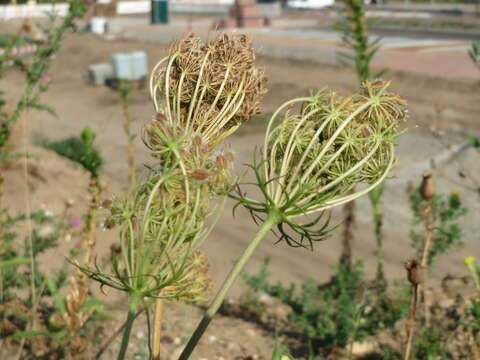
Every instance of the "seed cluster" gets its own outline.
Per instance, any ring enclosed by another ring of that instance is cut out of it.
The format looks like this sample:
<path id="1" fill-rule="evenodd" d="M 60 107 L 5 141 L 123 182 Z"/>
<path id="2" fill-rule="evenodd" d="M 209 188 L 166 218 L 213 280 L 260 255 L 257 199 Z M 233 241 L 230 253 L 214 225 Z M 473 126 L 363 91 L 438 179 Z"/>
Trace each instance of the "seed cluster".
<path id="1" fill-rule="evenodd" d="M 193 135 L 199 135 L 206 144 L 214 146 L 238 128 L 238 126 L 260 112 L 260 102 L 266 92 L 265 84 L 266 80 L 263 71 L 254 66 L 255 56 L 250 40 L 244 35 L 232 35 L 222 34 L 204 44 L 201 40 L 191 35 L 173 45 L 170 50 L 170 55 L 160 61 L 155 68 L 151 83 L 151 93 L 157 112 L 164 114 L 173 123 L 183 128 L 185 132 Z"/>
<path id="2" fill-rule="evenodd" d="M 265 92 L 263 72 L 254 67 L 254 53 L 247 37 L 222 35 L 204 45 L 197 37 L 189 36 L 171 46 L 169 55 L 156 66 L 151 76 L 151 92 L 156 112 L 155 117 L 144 127 L 142 137 L 156 163 L 150 170 L 148 177 L 139 183 L 126 197 L 114 199 L 103 205 L 111 212 L 105 222 L 106 228 L 119 227 L 121 243 L 112 250 L 112 264 L 116 274 L 110 275 L 100 271 L 91 271 L 91 276 L 107 285 L 146 296 L 177 299 L 190 302 L 206 301 L 212 283 L 206 272 L 208 267 L 206 257 L 196 250 L 212 228 L 205 225 L 206 219 L 214 212 L 212 201 L 229 193 L 234 185 L 233 166 L 233 153 L 226 147 L 220 149 L 218 144 L 241 124 L 259 112 L 259 102 Z"/>
<path id="3" fill-rule="evenodd" d="M 324 191 L 324 195 L 343 194 L 359 183 L 373 184 L 383 176 L 392 162 L 394 141 L 397 136 L 400 123 L 404 122 L 407 116 L 406 103 L 401 97 L 387 91 L 390 83 L 380 81 L 366 82 L 360 92 L 346 98 L 325 90 L 301 102 L 301 110 L 296 114 L 291 108 L 285 115 L 280 124 L 270 132 L 267 142 L 267 156 L 270 176 L 278 176 L 287 189 L 294 189 L 300 181 L 311 191 Z"/>

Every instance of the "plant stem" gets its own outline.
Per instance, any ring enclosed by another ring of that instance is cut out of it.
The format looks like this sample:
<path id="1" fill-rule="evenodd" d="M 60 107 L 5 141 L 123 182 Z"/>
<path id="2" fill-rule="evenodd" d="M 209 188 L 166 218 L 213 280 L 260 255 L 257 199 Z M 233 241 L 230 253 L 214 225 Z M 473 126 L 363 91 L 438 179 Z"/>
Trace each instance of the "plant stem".
<path id="1" fill-rule="evenodd" d="M 161 346 L 160 342 L 161 336 L 161 323 L 163 311 L 163 299 L 156 299 L 155 306 L 154 328 L 153 335 L 153 352 L 152 356 L 153 360 L 160 360 Z"/>
<path id="2" fill-rule="evenodd" d="M 213 301 L 209 307 L 200 323 L 197 327 L 179 358 L 179 360 L 188 360 L 194 349 L 198 343 L 212 319 L 220 307 L 229 289 L 246 264 L 261 241 L 264 237 L 280 220 L 279 216 L 276 212 L 271 212 L 257 232 L 252 240 L 243 253 L 238 259 L 225 280 L 221 288 L 218 292 Z"/>
<path id="3" fill-rule="evenodd" d="M 421 265 L 424 270 L 424 282 L 421 287 L 423 295 L 423 299 L 425 308 L 425 324 L 428 329 L 430 326 L 429 303 L 427 293 L 428 270 L 430 251 L 432 246 L 433 238 L 433 230 L 432 223 L 433 225 L 432 212 L 432 201 L 429 199 L 427 207 L 424 214 L 425 224 L 425 230 L 426 234 L 423 252 L 422 256 Z"/>
<path id="4" fill-rule="evenodd" d="M 383 213 L 381 205 L 381 198 L 384 188 L 384 182 L 370 192 L 369 197 L 371 202 L 373 219 L 374 231 L 376 242 L 377 247 L 376 252 L 377 261 L 376 282 L 378 287 L 379 293 L 386 289 L 386 282 L 384 270 L 384 262 L 383 239 L 383 235 L 382 231 L 383 223 Z"/>
<path id="5" fill-rule="evenodd" d="M 136 311 L 140 301 L 140 296 L 137 294 L 131 294 L 130 301 L 129 309 L 122 339 L 121 347 L 118 355 L 117 360 L 124 360 L 125 358 L 133 323 L 137 315 Z"/>
<path id="6" fill-rule="evenodd" d="M 106 341 L 100 348 L 96 354 L 95 356 L 95 360 L 99 360 L 102 356 L 103 354 L 108 348 L 111 344 L 124 330 L 126 326 L 127 322 L 124 322 Z M 135 319 L 146 309 L 142 307 L 141 309 L 137 311 L 134 317 L 134 319 Z"/>
<path id="7" fill-rule="evenodd" d="M 122 101 L 123 117 L 124 115 L 123 128 L 124 132 L 127 138 L 127 142 L 126 146 L 127 152 L 127 160 L 129 168 L 129 182 L 130 186 L 134 186 L 136 182 L 136 175 L 134 155 L 134 143 L 133 141 L 135 137 L 132 133 L 131 129 L 132 119 L 129 112 L 129 95 L 131 90 L 128 84 L 122 82 L 120 85 L 120 90 Z"/>
<path id="8" fill-rule="evenodd" d="M 406 324 L 407 337 L 405 354 L 404 356 L 404 360 L 409 360 L 411 356 L 414 335 L 415 331 L 416 319 L 416 310 L 418 298 L 418 284 L 412 284 L 411 286 L 412 296 L 410 305 L 408 318 Z"/>
<path id="9" fill-rule="evenodd" d="M 342 244 L 342 250 L 340 258 L 340 263 L 344 265 L 349 272 L 353 271 L 352 270 L 352 245 L 354 238 L 354 234 L 353 229 L 355 226 L 355 202 L 351 201 L 344 205 L 343 209 L 345 213 L 345 219 L 343 235 Z M 352 189 L 348 194 L 352 194 L 354 190 Z"/>

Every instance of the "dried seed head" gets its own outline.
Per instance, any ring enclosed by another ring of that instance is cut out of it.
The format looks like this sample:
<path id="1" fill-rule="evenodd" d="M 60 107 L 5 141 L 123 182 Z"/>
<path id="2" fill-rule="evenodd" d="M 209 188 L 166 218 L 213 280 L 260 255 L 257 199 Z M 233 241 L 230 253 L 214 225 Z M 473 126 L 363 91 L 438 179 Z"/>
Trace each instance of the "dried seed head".
<path id="1" fill-rule="evenodd" d="M 200 147 L 202 144 L 202 140 L 200 136 L 196 135 L 196 137 L 195 135 L 192 141 L 192 145 L 195 147 Z"/>
<path id="2" fill-rule="evenodd" d="M 101 208 L 108 209 L 110 209 L 112 205 L 112 200 L 110 199 L 106 199 L 101 202 Z"/>
<path id="3" fill-rule="evenodd" d="M 166 118 L 165 114 L 159 113 L 157 113 L 155 117 L 155 121 L 162 122 L 163 122 L 167 119 Z"/>
<path id="4" fill-rule="evenodd" d="M 216 164 L 217 168 L 222 169 L 223 169 L 227 168 L 228 164 L 227 160 L 226 159 L 223 155 L 218 155 L 216 158 Z"/>
<path id="5" fill-rule="evenodd" d="M 429 202 L 432 200 L 435 195 L 435 184 L 432 173 L 424 173 L 422 176 L 422 182 L 420 188 L 420 193 L 424 201 Z"/>
<path id="6" fill-rule="evenodd" d="M 188 132 L 199 132 L 207 143 L 216 144 L 235 130 L 241 124 L 260 112 L 259 103 L 266 92 L 264 72 L 254 66 L 255 55 L 250 40 L 244 35 L 233 35 L 222 34 L 203 45 L 200 39 L 190 34 L 183 39 L 171 46 L 169 56 L 161 61 L 152 74 L 151 81 L 151 94 L 157 110 L 161 108 L 170 122 L 180 125 Z"/>

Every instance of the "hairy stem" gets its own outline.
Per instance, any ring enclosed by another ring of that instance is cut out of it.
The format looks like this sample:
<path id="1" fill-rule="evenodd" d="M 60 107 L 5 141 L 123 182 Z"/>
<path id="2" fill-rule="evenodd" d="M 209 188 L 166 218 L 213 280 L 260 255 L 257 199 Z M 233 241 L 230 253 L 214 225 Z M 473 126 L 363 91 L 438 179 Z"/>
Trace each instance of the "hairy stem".
<path id="1" fill-rule="evenodd" d="M 258 230 L 254 237 L 243 253 L 238 259 L 225 280 L 221 288 L 216 295 L 213 301 L 209 307 L 200 323 L 197 327 L 179 358 L 179 360 L 188 360 L 193 351 L 209 325 L 214 316 L 220 307 L 228 291 L 252 255 L 255 250 L 261 242 L 264 237 L 280 220 L 278 214 L 274 213 L 270 213 L 263 224 Z"/>

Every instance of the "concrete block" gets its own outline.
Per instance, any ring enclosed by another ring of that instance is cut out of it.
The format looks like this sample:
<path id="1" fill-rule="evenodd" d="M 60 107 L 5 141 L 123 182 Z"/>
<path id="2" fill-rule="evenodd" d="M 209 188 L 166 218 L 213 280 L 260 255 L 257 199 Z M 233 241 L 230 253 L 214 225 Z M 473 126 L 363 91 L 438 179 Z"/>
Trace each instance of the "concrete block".
<path id="1" fill-rule="evenodd" d="M 113 68 L 111 64 L 107 63 L 101 63 L 99 64 L 94 64 L 89 66 L 88 69 L 88 77 L 90 82 L 95 85 L 104 85 L 107 79 L 113 77 Z"/>

